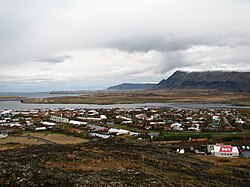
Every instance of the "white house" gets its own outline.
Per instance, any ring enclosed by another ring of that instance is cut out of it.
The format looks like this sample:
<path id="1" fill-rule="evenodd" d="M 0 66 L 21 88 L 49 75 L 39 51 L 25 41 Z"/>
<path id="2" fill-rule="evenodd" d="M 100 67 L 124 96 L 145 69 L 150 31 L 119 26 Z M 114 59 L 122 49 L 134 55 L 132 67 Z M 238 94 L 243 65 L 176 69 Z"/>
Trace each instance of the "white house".
<path id="1" fill-rule="evenodd" d="M 111 135 L 100 134 L 96 133 L 90 133 L 89 136 L 94 137 L 99 137 L 100 138 L 107 139 L 111 137 Z"/>
<path id="2" fill-rule="evenodd" d="M 199 124 L 193 124 L 191 128 L 190 126 L 188 129 L 188 131 L 200 131 Z"/>
<path id="3" fill-rule="evenodd" d="M 181 126 L 183 125 L 179 123 L 173 123 L 175 124 L 171 124 L 171 126 L 170 126 L 173 131 L 183 131 L 184 130 Z"/>
<path id="4" fill-rule="evenodd" d="M 48 129 L 45 127 L 39 127 L 35 128 L 35 131 L 42 131 Z"/>
<path id="5" fill-rule="evenodd" d="M 41 124 L 48 126 L 52 126 L 56 125 L 56 123 L 44 121 L 40 123 L 43 123 Z"/>
<path id="6" fill-rule="evenodd" d="M 67 118 L 60 117 L 56 116 L 52 116 L 51 115 L 50 120 L 53 121 L 60 123 L 68 123 L 69 121 L 69 119 Z"/>
<path id="7" fill-rule="evenodd" d="M 8 133 L 5 131 L 0 131 L 0 139 L 7 138 L 8 137 Z"/>
<path id="8" fill-rule="evenodd" d="M 100 118 L 103 120 L 107 120 L 107 119 L 106 115 L 100 115 Z"/>
<path id="9" fill-rule="evenodd" d="M 70 120 L 69 122 L 70 124 L 79 125 L 87 125 L 87 122 L 78 121 L 74 120 Z"/>
<path id="10" fill-rule="evenodd" d="M 128 134 L 130 133 L 130 131 L 122 129 L 119 129 L 111 128 L 107 131 L 110 133 L 116 133 L 117 135 Z"/>
<path id="11" fill-rule="evenodd" d="M 5 110 L 1 112 L 0 115 L 1 116 L 10 116 L 12 112 L 11 110 Z"/>

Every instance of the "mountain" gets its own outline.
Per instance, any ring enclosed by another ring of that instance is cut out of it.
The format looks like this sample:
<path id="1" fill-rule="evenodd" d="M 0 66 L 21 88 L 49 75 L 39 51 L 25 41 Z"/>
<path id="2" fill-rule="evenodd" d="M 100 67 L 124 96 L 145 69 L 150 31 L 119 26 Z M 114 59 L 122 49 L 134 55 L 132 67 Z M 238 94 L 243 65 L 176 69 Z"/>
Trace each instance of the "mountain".
<path id="1" fill-rule="evenodd" d="M 212 89 L 228 91 L 239 91 L 250 92 L 250 72 L 230 72 L 216 71 L 196 72 L 192 72 L 176 71 L 174 74 L 167 79 L 164 79 L 157 84 L 153 89 Z"/>
<path id="2" fill-rule="evenodd" d="M 145 90 L 153 88 L 156 84 L 138 84 L 128 83 L 124 83 L 122 84 L 121 84 L 114 86 L 109 87 L 107 90 L 119 90 L 117 91 L 124 90 Z"/>

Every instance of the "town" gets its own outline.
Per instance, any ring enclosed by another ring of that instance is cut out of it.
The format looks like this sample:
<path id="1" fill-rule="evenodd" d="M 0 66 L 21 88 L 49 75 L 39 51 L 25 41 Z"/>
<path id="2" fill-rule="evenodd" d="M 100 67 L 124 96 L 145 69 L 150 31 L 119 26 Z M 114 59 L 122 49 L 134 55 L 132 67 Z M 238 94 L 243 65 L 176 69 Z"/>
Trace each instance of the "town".
<path id="1" fill-rule="evenodd" d="M 60 108 L 56 109 L 43 109 L 21 110 L 2 110 L 0 114 L 0 138 L 8 138 L 8 136 L 22 135 L 24 133 L 38 133 L 42 131 L 48 133 L 61 133 L 70 136 L 79 137 L 85 139 L 107 139 L 116 136 L 120 136 L 133 139 L 153 141 L 154 142 L 179 142 L 183 141 L 207 143 L 214 143 L 214 147 L 211 152 L 211 146 L 200 146 L 204 150 L 198 149 L 193 151 L 208 153 L 218 156 L 214 151 L 218 149 L 222 152 L 219 156 L 230 157 L 237 157 L 240 153 L 244 153 L 249 150 L 249 142 L 250 116 L 248 111 L 231 109 L 185 109 L 163 108 L 138 108 L 124 109 L 120 108 L 100 109 L 66 108 Z M 224 154 L 220 146 L 216 142 L 233 143 L 237 146 L 237 151 L 231 146 L 222 145 L 223 150 L 225 148 L 226 152 L 237 152 L 237 154 Z M 184 148 L 176 150 L 180 154 L 185 152 Z M 249 153 L 245 155 L 241 154 L 245 157 L 249 157 Z"/>

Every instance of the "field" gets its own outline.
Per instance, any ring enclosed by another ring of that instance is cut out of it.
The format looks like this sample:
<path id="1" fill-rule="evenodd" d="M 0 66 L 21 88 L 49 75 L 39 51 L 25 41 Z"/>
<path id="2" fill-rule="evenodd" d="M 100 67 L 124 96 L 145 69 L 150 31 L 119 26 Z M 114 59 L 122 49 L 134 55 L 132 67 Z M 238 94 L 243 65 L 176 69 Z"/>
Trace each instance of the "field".
<path id="1" fill-rule="evenodd" d="M 89 140 L 71 136 L 68 136 L 64 134 L 54 133 L 41 132 L 37 133 L 25 133 L 21 136 L 8 136 L 7 138 L 1 139 L 0 140 L 0 150 L 4 150 L 11 149 L 18 147 L 23 147 L 33 145 L 47 144 L 47 140 L 49 144 L 51 142 L 57 144 L 72 144 L 85 143 L 89 141 Z"/>
<path id="2" fill-rule="evenodd" d="M 15 100 L 19 100 L 24 99 L 24 97 L 14 96 L 0 96 L 0 101 L 6 101 L 11 100 L 11 101 Z"/>
<path id="3" fill-rule="evenodd" d="M 18 148 L 16 147 L 21 148 L 22 148 L 29 145 L 38 145 L 43 144 L 43 143 L 37 140 L 27 137 L 20 137 L 10 136 L 4 139 L 0 139 L 0 151 L 11 149 Z"/>
<path id="4" fill-rule="evenodd" d="M 189 153 L 182 155 L 177 155 L 172 145 L 162 145 L 141 141 L 134 141 L 126 139 L 114 138 L 114 139 L 95 141 L 82 144 L 60 145 L 62 144 L 46 145 L 34 145 L 27 148 L 19 149 L 13 149 L 0 152 L 0 186 L 30 186 L 191 186 L 249 186 L 250 183 L 248 171 L 250 170 L 250 160 L 241 158 L 235 159 L 223 158 L 219 158 L 203 155 L 196 155 Z"/>
<path id="5" fill-rule="evenodd" d="M 181 90 L 177 91 L 160 91 L 142 91 L 120 92 L 99 92 L 92 95 L 72 96 L 56 97 L 40 99 L 35 98 L 31 98 L 23 99 L 22 102 L 27 103 L 59 103 L 64 104 L 68 103 L 83 104 L 119 104 L 142 103 L 152 103 L 175 102 L 213 102 L 234 104 L 243 105 L 250 105 L 250 94 L 246 93 L 224 92 L 203 90 L 193 90 L 185 91 Z"/>
<path id="6" fill-rule="evenodd" d="M 71 144 L 84 143 L 89 141 L 90 140 L 80 138 L 67 135 L 63 134 L 58 134 L 54 133 L 50 134 L 44 133 L 25 133 L 22 135 L 27 136 L 32 136 L 42 138 L 49 141 L 53 142 L 57 144 Z"/>

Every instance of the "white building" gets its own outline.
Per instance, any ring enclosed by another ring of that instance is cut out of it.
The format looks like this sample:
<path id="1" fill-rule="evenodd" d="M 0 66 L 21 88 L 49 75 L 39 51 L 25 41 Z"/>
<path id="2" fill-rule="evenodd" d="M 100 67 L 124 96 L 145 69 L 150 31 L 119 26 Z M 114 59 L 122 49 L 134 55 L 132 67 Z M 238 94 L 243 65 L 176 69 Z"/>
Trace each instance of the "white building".
<path id="1" fill-rule="evenodd" d="M 173 123 L 175 124 L 171 124 L 171 126 L 170 126 L 173 131 L 183 131 L 184 130 L 181 126 L 183 125 L 179 123 Z"/>
<path id="2" fill-rule="evenodd" d="M 129 134 L 130 132 L 130 131 L 122 129 L 119 129 L 111 128 L 107 131 L 110 133 L 116 133 L 118 135 L 123 135 L 121 134 L 125 135 L 123 134 Z"/>
<path id="3" fill-rule="evenodd" d="M 51 116 L 50 119 L 52 121 L 60 123 L 67 123 L 70 121 L 68 120 L 70 119 L 56 116 Z"/>
<path id="4" fill-rule="evenodd" d="M 237 147 L 236 146 L 226 145 L 214 145 L 211 151 L 211 155 L 219 157 L 228 157 L 230 158 L 239 157 L 239 151 Z"/>
<path id="5" fill-rule="evenodd" d="M 42 131 L 48 129 L 45 127 L 39 127 L 35 128 L 35 131 Z"/>
<path id="6" fill-rule="evenodd" d="M 43 123 L 41 124 L 48 126 L 52 126 L 56 125 L 56 123 L 44 121 L 40 123 Z"/>
<path id="7" fill-rule="evenodd" d="M 190 126 L 188 129 L 188 131 L 200 131 L 199 124 L 193 124 L 191 128 Z"/>
<path id="8" fill-rule="evenodd" d="M 0 131 L 0 139 L 7 138 L 8 137 L 8 133 L 5 131 Z"/>
<path id="9" fill-rule="evenodd" d="M 78 121 L 74 120 L 70 120 L 69 122 L 70 124 L 79 125 L 87 125 L 87 122 Z"/>

